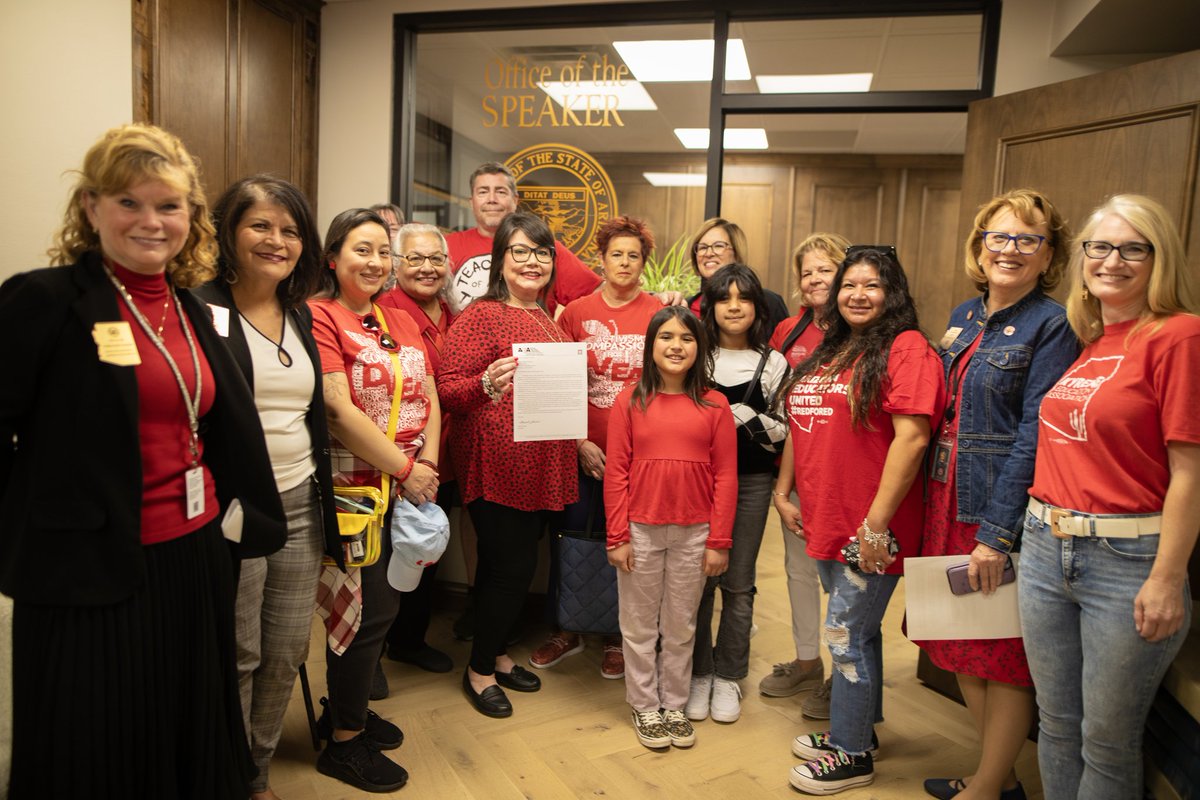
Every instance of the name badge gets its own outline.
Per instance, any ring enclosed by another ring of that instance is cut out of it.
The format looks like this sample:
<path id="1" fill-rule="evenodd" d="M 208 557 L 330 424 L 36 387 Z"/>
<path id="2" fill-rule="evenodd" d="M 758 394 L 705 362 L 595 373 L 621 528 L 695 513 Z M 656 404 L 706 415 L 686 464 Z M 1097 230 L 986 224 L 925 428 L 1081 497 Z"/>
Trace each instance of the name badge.
<path id="1" fill-rule="evenodd" d="M 962 327 L 951 327 L 946 331 L 939 344 L 940 349 L 945 350 L 950 347 L 961 333 L 963 329 Z"/>
<path id="2" fill-rule="evenodd" d="M 222 337 L 228 338 L 229 334 L 230 312 L 229 308 L 209 303 L 208 305 L 212 314 L 214 330 Z"/>
<path id="3" fill-rule="evenodd" d="M 118 366 L 136 366 L 142 363 L 129 322 L 121 321 L 94 323 L 92 335 L 97 347 L 99 361 Z"/>
<path id="4" fill-rule="evenodd" d="M 205 498 L 203 468 L 198 466 L 187 470 L 185 474 L 186 496 L 186 515 L 189 520 L 197 517 L 204 513 L 205 507 Z"/>
<path id="5" fill-rule="evenodd" d="M 954 441 L 943 435 L 935 445 L 933 458 L 930 469 L 930 479 L 946 484 L 949 478 L 949 469 L 950 457 L 953 451 Z"/>

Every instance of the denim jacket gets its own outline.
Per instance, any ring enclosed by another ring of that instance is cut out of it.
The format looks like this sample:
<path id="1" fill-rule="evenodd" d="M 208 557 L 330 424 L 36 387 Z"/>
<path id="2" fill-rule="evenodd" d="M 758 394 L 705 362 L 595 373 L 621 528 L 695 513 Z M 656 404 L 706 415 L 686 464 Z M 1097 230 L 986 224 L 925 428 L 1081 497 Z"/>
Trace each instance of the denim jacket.
<path id="1" fill-rule="evenodd" d="M 955 358 L 968 348 L 982 329 L 982 339 L 959 389 L 962 398 L 958 421 L 956 470 L 957 520 L 980 525 L 975 540 L 1001 552 L 1011 552 L 1017 543 L 1033 477 L 1038 431 L 1038 415 L 1042 398 L 1078 356 L 1081 346 L 1066 320 L 1064 308 L 1037 288 L 1015 304 L 986 317 L 985 295 L 965 302 L 952 312 L 947 333 L 960 329 L 953 341 L 938 348 L 948 377 Z"/>

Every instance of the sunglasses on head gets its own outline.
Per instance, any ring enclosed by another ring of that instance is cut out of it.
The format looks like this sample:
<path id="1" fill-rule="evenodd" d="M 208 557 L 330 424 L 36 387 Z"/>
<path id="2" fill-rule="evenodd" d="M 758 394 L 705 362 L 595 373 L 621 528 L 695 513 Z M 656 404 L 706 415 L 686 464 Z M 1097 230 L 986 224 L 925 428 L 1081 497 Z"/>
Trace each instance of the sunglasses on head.
<path id="1" fill-rule="evenodd" d="M 867 251 L 877 251 L 893 259 L 897 258 L 896 250 L 894 245 L 870 244 L 864 245 L 852 245 L 846 249 L 845 259 L 851 259 L 856 257 Z"/>
<path id="2" fill-rule="evenodd" d="M 393 351 L 398 350 L 398 345 L 392 337 L 386 332 L 382 331 L 380 323 L 374 315 L 370 313 L 362 318 L 361 322 L 363 329 L 378 336 L 379 343 L 382 348 L 389 351 Z"/>

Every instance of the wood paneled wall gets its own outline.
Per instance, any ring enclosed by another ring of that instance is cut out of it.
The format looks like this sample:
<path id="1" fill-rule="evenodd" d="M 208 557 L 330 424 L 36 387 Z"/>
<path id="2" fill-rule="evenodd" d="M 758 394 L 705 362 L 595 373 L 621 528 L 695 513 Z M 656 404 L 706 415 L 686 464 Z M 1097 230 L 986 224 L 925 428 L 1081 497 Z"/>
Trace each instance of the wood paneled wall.
<path id="1" fill-rule="evenodd" d="M 965 237 L 977 207 L 1001 191 L 1028 185 L 1047 193 L 1076 230 L 1091 210 L 1113 193 L 1132 192 L 1150 195 L 1164 204 L 1174 215 L 1189 250 L 1189 267 L 1200 280 L 1200 185 L 1198 163 L 1200 148 L 1200 50 L 971 104 L 969 116 L 959 231 Z M 959 293 L 967 282 L 959 278 Z"/>
<path id="2" fill-rule="evenodd" d="M 317 116 L 320 0 L 133 0 L 134 40 L 134 107 L 137 120 L 157 124 L 179 135 L 200 162 L 209 199 L 214 199 L 229 183 L 255 172 L 268 172 L 296 183 L 316 205 Z"/>
<path id="3" fill-rule="evenodd" d="M 741 226 L 748 237 L 749 260 L 767 286 L 785 296 L 795 309 L 790 253 L 799 242 L 815 231 L 839 232 L 855 243 L 894 244 L 905 267 L 925 330 L 938 336 L 951 308 L 967 296 L 954 296 L 949 272 L 961 272 L 958 224 L 962 159 L 957 156 L 860 156 L 844 155 L 742 156 L 730 156 L 725 168 L 721 215 Z M 648 219 L 662 249 L 671 245 L 679 236 L 692 233 L 703 219 L 703 188 L 655 188 L 641 174 L 646 171 L 704 171 L 702 159 L 653 155 L 597 155 L 615 184 L 620 212 Z"/>

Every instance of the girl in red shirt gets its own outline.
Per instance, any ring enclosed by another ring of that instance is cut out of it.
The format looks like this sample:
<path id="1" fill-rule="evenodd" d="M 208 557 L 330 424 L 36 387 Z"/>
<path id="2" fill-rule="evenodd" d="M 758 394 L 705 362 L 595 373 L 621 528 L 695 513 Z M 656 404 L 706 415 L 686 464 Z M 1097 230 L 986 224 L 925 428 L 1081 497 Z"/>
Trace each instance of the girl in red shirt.
<path id="1" fill-rule="evenodd" d="M 700 322 L 684 307 L 667 307 L 656 313 L 649 323 L 640 381 L 618 395 L 610 416 L 604 493 L 607 514 L 609 561 L 617 568 L 627 696 L 639 742 L 650 748 L 692 746 L 696 734 L 682 711 L 688 698 L 697 612 L 706 577 L 722 574 L 726 570 L 737 495 L 736 433 L 727 399 L 707 384 L 708 349 Z"/>

